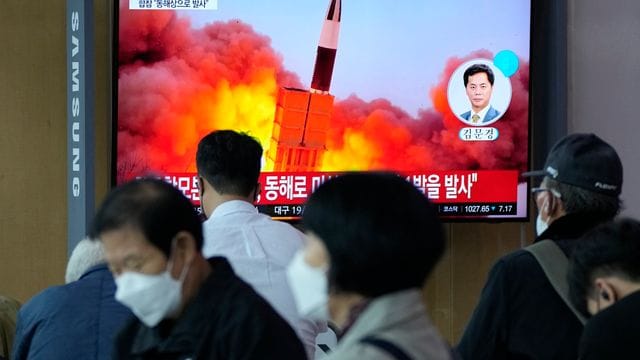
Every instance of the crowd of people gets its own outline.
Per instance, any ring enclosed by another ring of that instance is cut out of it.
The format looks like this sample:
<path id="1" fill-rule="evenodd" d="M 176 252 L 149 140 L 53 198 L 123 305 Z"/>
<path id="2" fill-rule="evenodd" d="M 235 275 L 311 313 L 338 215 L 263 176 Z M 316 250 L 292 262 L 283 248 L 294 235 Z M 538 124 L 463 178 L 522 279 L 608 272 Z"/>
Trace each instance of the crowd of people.
<path id="1" fill-rule="evenodd" d="M 640 221 L 616 217 L 621 209 L 622 164 L 614 148 L 593 134 L 575 134 L 564 137 L 550 150 L 543 170 L 522 174 L 536 179 L 532 190 L 537 211 L 535 244 L 501 257 L 494 265 L 459 344 L 452 348 L 441 336 L 427 314 L 422 298 L 422 287 L 445 250 L 445 234 L 435 206 L 413 185 L 393 173 L 352 173 L 335 177 L 320 185 L 307 200 L 300 229 L 257 212 L 253 203 L 260 193 L 261 146 L 251 135 L 220 129 L 202 138 L 195 157 L 204 223 L 190 201 L 175 187 L 159 179 L 141 178 L 114 188 L 100 205 L 87 238 L 79 242 L 68 261 L 65 285 L 48 288 L 22 305 L 0 298 L 0 359 L 391 359 L 629 359 L 638 357 L 632 346 L 640 328 L 640 301 Z"/>

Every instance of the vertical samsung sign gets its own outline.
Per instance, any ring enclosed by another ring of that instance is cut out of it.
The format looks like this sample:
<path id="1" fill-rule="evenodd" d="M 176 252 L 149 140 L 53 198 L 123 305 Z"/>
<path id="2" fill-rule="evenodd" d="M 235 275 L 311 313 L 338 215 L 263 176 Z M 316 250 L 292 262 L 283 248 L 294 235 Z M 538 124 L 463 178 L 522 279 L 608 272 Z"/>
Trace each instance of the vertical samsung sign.
<path id="1" fill-rule="evenodd" d="M 68 150 L 67 163 L 67 212 L 68 218 L 67 225 L 68 253 L 69 255 L 77 243 L 85 236 L 94 211 L 94 115 L 94 63 L 93 0 L 67 0 L 66 20 L 67 32 L 67 145 Z"/>

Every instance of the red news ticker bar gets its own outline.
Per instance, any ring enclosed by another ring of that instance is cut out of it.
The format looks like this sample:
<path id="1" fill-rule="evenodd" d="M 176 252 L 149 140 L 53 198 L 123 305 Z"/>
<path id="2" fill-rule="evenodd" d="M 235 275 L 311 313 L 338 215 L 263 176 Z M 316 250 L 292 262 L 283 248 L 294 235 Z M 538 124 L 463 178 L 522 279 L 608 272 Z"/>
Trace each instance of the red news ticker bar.
<path id="1" fill-rule="evenodd" d="M 401 175 L 414 185 L 435 203 L 508 203 L 517 201 L 518 170 L 481 170 L 477 171 L 459 170 L 460 171 L 404 172 Z M 295 205 L 304 204 L 308 196 L 323 182 L 333 177 L 345 174 L 342 172 L 269 172 L 260 174 L 261 193 L 257 205 Z M 196 173 L 169 173 L 161 177 L 178 187 L 183 193 L 197 205 L 199 204 L 196 177 Z"/>
<path id="2" fill-rule="evenodd" d="M 452 203 L 482 203 L 517 202 L 518 170 L 493 170 L 473 171 L 461 170 L 459 171 L 405 172 L 400 174 L 426 194 L 433 202 Z M 341 172 L 306 172 L 302 173 L 270 172 L 260 174 L 261 192 L 260 200 L 256 205 L 286 205 L 303 204 L 315 188 L 324 181 L 332 177 L 341 175 Z"/>

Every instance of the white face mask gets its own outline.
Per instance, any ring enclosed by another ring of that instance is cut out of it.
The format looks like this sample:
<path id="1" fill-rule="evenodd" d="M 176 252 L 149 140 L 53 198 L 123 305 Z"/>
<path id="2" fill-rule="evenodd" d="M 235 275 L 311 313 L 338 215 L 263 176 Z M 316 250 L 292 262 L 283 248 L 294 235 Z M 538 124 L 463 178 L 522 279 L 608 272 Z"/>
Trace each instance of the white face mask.
<path id="1" fill-rule="evenodd" d="M 537 216 L 536 223 L 536 234 L 539 236 L 547 229 L 549 225 L 543 220 L 542 219 L 540 212 Z"/>
<path id="2" fill-rule="evenodd" d="M 295 300 L 298 312 L 302 316 L 314 319 L 323 320 L 327 320 L 329 317 L 327 303 L 328 305 L 328 284 L 326 270 L 322 268 L 313 267 L 306 263 L 303 251 L 298 251 L 289 265 L 287 269 L 287 278 Z"/>
<path id="3" fill-rule="evenodd" d="M 547 200 L 545 200 L 542 207 L 539 209 L 538 214 L 536 220 L 536 232 L 537 236 L 539 236 L 548 228 L 549 224 L 543 220 L 541 215 L 542 211 L 547 211 L 548 204 Z"/>
<path id="4" fill-rule="evenodd" d="M 178 281 L 172 278 L 169 268 L 160 274 L 152 275 L 144 274 L 136 272 L 124 272 L 114 279 L 117 286 L 115 299 L 130 309 L 143 323 L 149 327 L 154 327 L 162 320 L 167 317 L 176 313 L 180 305 L 182 284 L 188 270 L 188 266 L 186 264 Z"/>

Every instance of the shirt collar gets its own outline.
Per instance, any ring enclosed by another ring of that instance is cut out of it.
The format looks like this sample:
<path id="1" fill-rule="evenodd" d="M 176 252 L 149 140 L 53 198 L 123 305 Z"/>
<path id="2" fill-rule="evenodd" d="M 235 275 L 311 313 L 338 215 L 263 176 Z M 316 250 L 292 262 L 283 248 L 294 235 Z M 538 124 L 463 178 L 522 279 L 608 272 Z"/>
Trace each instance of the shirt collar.
<path id="1" fill-rule="evenodd" d="M 401 323 L 423 316 L 428 317 L 422 301 L 422 296 L 419 289 L 412 288 L 412 289 L 403 290 L 381 296 L 373 299 L 369 302 L 364 310 L 356 319 L 348 331 L 344 333 L 340 341 L 343 346 L 357 342 L 364 336 L 370 333 L 394 327 Z"/>
<path id="2" fill-rule="evenodd" d="M 491 105 L 487 105 L 486 107 L 481 110 L 477 113 L 475 113 L 472 109 L 470 119 L 475 114 L 477 114 L 479 116 L 479 120 L 481 123 L 484 119 Z"/>
<path id="3" fill-rule="evenodd" d="M 239 212 L 248 213 L 257 213 L 258 211 L 254 205 L 246 201 L 240 200 L 231 200 L 223 203 L 217 206 L 214 210 L 209 218 L 210 219 L 222 217 L 230 214 Z"/>

